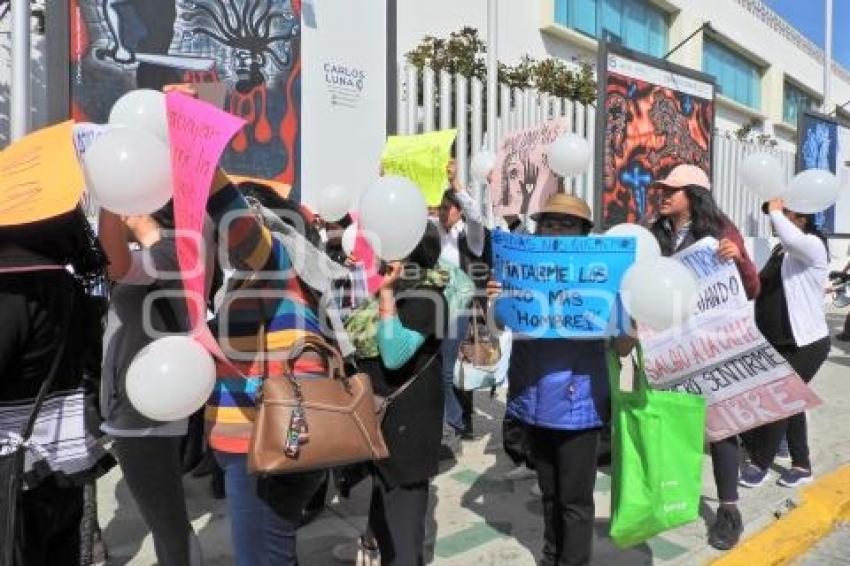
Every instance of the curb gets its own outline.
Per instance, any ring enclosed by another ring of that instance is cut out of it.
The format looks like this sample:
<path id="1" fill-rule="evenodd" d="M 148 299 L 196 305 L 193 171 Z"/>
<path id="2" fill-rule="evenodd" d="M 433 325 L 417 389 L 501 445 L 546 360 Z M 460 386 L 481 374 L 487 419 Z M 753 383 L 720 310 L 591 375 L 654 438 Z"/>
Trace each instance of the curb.
<path id="1" fill-rule="evenodd" d="M 712 562 L 712 566 L 727 566 L 784 565 L 799 556 L 814 545 L 832 530 L 836 522 L 843 520 L 850 520 L 850 465 L 846 465 L 823 477 L 802 490 L 802 503 L 788 514 L 741 543 L 722 557 Z"/>

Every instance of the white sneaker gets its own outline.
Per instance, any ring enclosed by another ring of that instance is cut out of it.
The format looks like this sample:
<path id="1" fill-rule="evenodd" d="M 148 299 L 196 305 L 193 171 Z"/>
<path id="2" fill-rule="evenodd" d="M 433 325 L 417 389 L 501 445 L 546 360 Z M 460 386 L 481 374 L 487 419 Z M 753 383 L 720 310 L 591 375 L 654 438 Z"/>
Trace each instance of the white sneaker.
<path id="1" fill-rule="evenodd" d="M 536 478 L 536 471 L 529 468 L 524 464 L 522 464 L 511 470 L 505 473 L 504 478 L 510 481 L 516 481 Z"/>
<path id="2" fill-rule="evenodd" d="M 536 497 L 542 497 L 542 492 L 540 488 L 538 483 L 535 482 L 532 486 L 530 490 L 531 495 L 535 496 Z"/>

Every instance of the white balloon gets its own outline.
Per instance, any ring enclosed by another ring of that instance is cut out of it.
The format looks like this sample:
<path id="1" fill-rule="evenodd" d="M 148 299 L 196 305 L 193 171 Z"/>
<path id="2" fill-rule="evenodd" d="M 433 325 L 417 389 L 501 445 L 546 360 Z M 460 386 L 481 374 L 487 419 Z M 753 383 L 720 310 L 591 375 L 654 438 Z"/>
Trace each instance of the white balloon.
<path id="1" fill-rule="evenodd" d="M 551 170 L 564 177 L 570 177 L 579 175 L 585 172 L 589 164 L 591 156 L 591 150 L 589 144 L 585 138 L 575 133 L 565 133 L 549 145 L 547 153 L 548 157 L 548 164 Z"/>
<path id="2" fill-rule="evenodd" d="M 793 178 L 789 186 L 788 192 L 784 196 L 784 206 L 790 210 L 803 214 L 814 214 L 825 210 L 836 203 L 840 190 L 840 183 L 837 177 L 829 171 L 818 169 L 810 169 L 800 173 Z"/>
<path id="3" fill-rule="evenodd" d="M 351 256 L 355 246 L 356 242 L 358 226 L 355 222 L 344 229 L 341 239 L 341 246 L 346 256 Z"/>
<path id="4" fill-rule="evenodd" d="M 100 205 L 114 213 L 122 215 L 150 214 L 166 204 L 173 194 L 171 160 L 168 146 L 152 134 L 144 131 L 128 128 L 117 128 L 103 134 L 94 141 L 83 156 L 82 161 L 88 188 Z"/>
<path id="5" fill-rule="evenodd" d="M 351 206 L 352 198 L 350 191 L 343 187 L 336 185 L 330 185 L 323 188 L 320 192 L 317 205 L 317 211 L 324 220 L 331 222 L 335 222 L 343 218 L 348 212 Z"/>
<path id="6" fill-rule="evenodd" d="M 169 142 L 165 93 L 149 89 L 138 89 L 126 93 L 113 105 L 109 117 L 109 123 L 147 131 L 155 135 L 165 143 Z"/>
<path id="7" fill-rule="evenodd" d="M 634 320 L 661 331 L 681 324 L 689 317 L 695 306 L 698 295 L 698 284 L 692 272 L 677 260 L 666 257 L 660 257 L 633 264 L 624 275 L 621 285 L 621 295 L 624 307 Z"/>
<path id="8" fill-rule="evenodd" d="M 137 353 L 127 370 L 126 385 L 128 398 L 135 409 L 144 416 L 157 421 L 172 421 L 187 417 L 192 414 L 205 404 L 213 390 L 216 375 L 214 361 L 205 348 L 189 336 L 168 336 L 153 341 Z"/>
<path id="9" fill-rule="evenodd" d="M 474 155 L 470 167 L 473 178 L 480 183 L 487 183 L 489 174 L 495 166 L 496 158 L 494 152 L 483 150 Z"/>
<path id="10" fill-rule="evenodd" d="M 363 230 L 374 234 L 375 253 L 381 258 L 388 261 L 403 259 L 413 251 L 425 232 L 427 220 L 427 205 L 419 188 L 409 178 L 397 176 L 385 176 L 366 189 L 361 198 L 359 208 L 359 222 Z"/>
<path id="11" fill-rule="evenodd" d="M 785 176 L 779 161 L 772 155 L 765 152 L 759 152 L 747 156 L 740 165 L 739 175 L 744 186 L 753 192 L 763 201 L 767 201 L 780 197 L 786 190 Z"/>
<path id="12" fill-rule="evenodd" d="M 635 237 L 637 240 L 637 246 L 636 261 L 643 261 L 661 257 L 661 252 L 660 246 L 654 235 L 647 229 L 640 225 L 632 223 L 622 223 L 612 227 L 606 231 L 606 236 Z"/>

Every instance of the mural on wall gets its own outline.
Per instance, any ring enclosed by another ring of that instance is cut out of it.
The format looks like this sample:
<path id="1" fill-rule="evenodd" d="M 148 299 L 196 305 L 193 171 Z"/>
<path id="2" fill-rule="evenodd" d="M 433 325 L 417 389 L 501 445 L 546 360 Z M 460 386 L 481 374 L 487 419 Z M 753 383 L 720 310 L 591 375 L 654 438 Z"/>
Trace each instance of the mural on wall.
<path id="1" fill-rule="evenodd" d="M 799 118 L 800 123 L 798 129 L 798 167 L 799 171 L 811 169 L 823 169 L 839 175 L 839 127 L 837 122 L 829 118 L 807 112 Z M 828 209 L 815 215 L 815 224 L 824 232 L 830 234 L 836 232 L 835 205 Z"/>
<path id="2" fill-rule="evenodd" d="M 299 171 L 298 156 L 300 150 L 301 0 L 71 0 L 71 115 L 78 121 L 106 122 L 111 105 L 125 92 L 138 88 L 162 89 L 163 85 L 185 82 L 222 82 L 226 88 L 224 108 L 246 120 L 247 125 L 232 141 L 222 163 L 231 173 L 263 177 L 295 186 L 293 195 L 297 196 Z"/>
<path id="3" fill-rule="evenodd" d="M 608 62 L 605 78 L 602 102 L 599 106 L 602 145 L 601 158 L 601 215 L 603 228 L 626 222 L 639 222 L 652 216 L 656 208 L 657 195 L 647 189 L 652 182 L 667 175 L 675 166 L 684 163 L 697 165 L 711 175 L 711 141 L 714 119 L 713 84 L 693 79 L 619 54 L 611 53 L 606 57 Z"/>

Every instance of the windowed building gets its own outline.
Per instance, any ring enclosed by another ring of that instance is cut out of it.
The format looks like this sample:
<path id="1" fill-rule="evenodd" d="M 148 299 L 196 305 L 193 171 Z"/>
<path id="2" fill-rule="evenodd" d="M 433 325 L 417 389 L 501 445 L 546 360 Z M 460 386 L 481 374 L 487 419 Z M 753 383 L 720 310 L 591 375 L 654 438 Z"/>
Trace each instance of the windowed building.
<path id="1" fill-rule="evenodd" d="M 770 134 L 789 149 L 795 144 L 797 117 L 805 109 L 820 109 L 823 102 L 823 51 L 759 0 L 499 0 L 498 58 L 503 62 L 514 63 L 526 54 L 536 58 L 557 57 L 569 62 L 596 64 L 599 41 L 604 39 L 656 57 L 663 57 L 673 50 L 668 60 L 713 75 L 718 86 L 716 125 L 720 131 L 734 131 L 744 125 L 752 125 L 755 131 Z M 432 0 L 428 2 L 398 1 L 398 46 L 400 58 L 426 35 L 445 35 L 464 26 L 475 26 L 486 39 L 486 0 Z M 850 71 L 833 62 L 831 103 L 833 107 L 850 100 Z M 850 118 L 849 103 L 838 115 Z M 835 21 L 835 33 L 841 33 L 841 22 Z"/>

